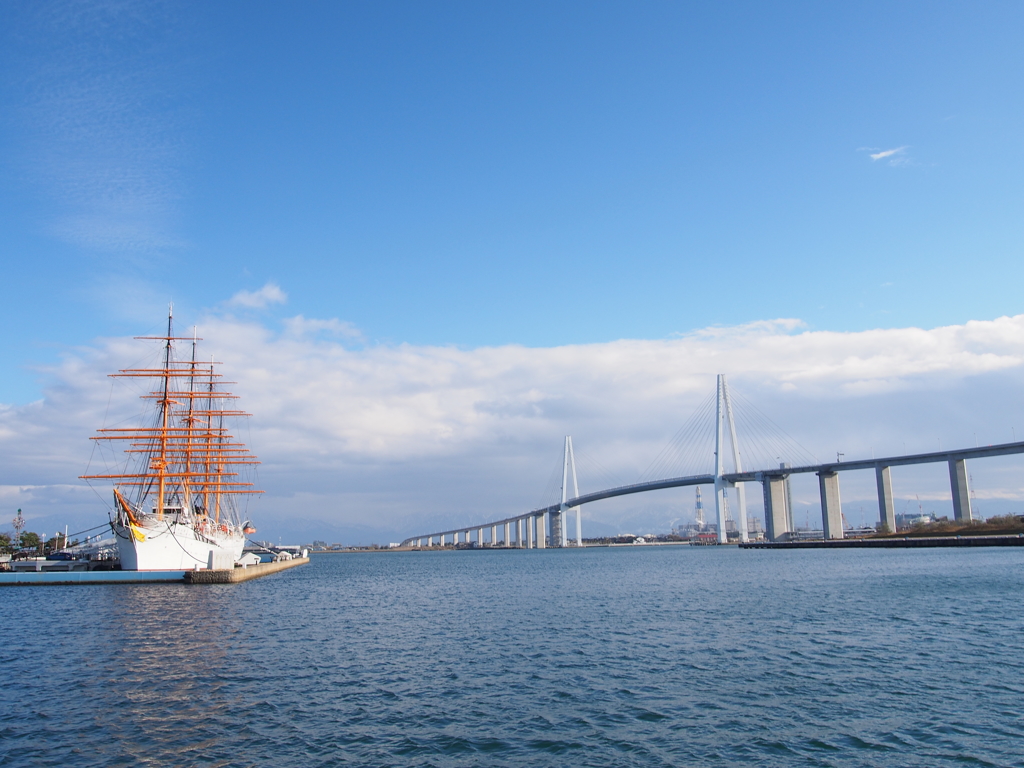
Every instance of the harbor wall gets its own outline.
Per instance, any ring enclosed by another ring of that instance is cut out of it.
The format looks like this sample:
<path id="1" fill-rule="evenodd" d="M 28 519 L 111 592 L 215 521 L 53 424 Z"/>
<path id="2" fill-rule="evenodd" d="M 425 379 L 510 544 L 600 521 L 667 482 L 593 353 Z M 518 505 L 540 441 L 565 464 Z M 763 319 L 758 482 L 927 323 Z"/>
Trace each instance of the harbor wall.
<path id="1" fill-rule="evenodd" d="M 282 560 L 245 567 L 238 567 L 230 569 L 190 571 L 185 572 L 185 582 L 193 584 L 216 584 L 237 583 L 257 578 L 298 566 L 310 563 L 309 556 Z"/>

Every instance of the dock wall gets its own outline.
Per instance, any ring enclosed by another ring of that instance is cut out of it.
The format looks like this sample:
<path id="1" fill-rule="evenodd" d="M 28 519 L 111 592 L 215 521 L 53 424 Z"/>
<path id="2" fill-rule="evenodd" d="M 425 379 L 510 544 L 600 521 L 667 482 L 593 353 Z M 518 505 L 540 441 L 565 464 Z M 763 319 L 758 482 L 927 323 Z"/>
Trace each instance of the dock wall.
<path id="1" fill-rule="evenodd" d="M 309 557 L 286 560 L 282 560 L 250 566 L 244 568 L 238 567 L 232 569 L 189 571 L 185 572 L 185 582 L 192 584 L 217 584 L 236 583 L 250 580 L 309 563 Z"/>

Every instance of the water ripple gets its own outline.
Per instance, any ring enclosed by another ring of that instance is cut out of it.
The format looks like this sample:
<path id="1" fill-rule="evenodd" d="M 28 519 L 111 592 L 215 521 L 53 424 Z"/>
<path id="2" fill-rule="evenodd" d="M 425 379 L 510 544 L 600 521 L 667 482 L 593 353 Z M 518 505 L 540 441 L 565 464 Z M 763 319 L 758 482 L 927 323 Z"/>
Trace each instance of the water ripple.
<path id="1" fill-rule="evenodd" d="M 64 587 L 4 590 L 5 615 L 20 617 L 0 647 L 7 682 L 0 712 L 0 764 L 7 766 L 493 766 L 935 766 L 961 764 L 1024 766 L 1024 701 L 1018 596 L 1024 587 L 1024 553 L 1014 550 L 740 552 L 734 549 L 672 547 L 574 551 L 431 553 L 317 556 L 309 566 L 241 585 Z"/>

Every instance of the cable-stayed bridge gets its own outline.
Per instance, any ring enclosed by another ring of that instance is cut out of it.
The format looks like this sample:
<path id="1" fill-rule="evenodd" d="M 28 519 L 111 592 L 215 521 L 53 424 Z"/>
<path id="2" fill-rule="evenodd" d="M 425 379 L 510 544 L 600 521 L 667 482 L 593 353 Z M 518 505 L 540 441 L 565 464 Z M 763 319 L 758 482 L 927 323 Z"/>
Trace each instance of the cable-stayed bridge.
<path id="1" fill-rule="evenodd" d="M 735 488 L 737 503 L 735 513 L 739 541 L 747 542 L 746 484 L 759 483 L 764 503 L 764 530 L 768 541 L 784 541 L 796 530 L 789 490 L 790 475 L 815 473 L 818 479 L 824 539 L 842 539 L 844 535 L 839 478 L 842 471 L 875 470 L 880 524 L 890 531 L 897 530 L 890 473 L 892 467 L 947 462 L 955 520 L 968 523 L 972 518 L 967 460 L 1024 453 L 1024 441 L 980 447 L 850 461 L 820 463 L 749 403 L 749 412 L 742 425 L 748 451 L 741 453 L 737 435 L 737 419 L 726 377 L 719 374 L 716 392 L 704 401 L 640 481 L 580 495 L 572 437 L 564 438 L 560 501 L 523 514 L 475 525 L 408 537 L 403 546 L 428 547 L 474 542 L 481 547 L 536 548 L 582 546 L 581 508 L 585 504 L 616 497 L 687 486 L 714 486 L 718 543 L 728 543 L 726 490 Z M 699 464 L 703 459 L 708 465 L 706 471 L 647 479 L 674 466 Z M 568 531 L 570 518 L 574 523 L 572 534 Z M 745 463 L 762 469 L 743 468 Z"/>

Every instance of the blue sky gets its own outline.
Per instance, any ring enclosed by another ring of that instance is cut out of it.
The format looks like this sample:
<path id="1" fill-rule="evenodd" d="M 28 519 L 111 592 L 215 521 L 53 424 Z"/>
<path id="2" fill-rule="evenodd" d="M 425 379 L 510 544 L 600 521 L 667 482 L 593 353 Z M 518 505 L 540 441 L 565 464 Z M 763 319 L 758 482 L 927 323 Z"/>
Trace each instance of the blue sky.
<path id="1" fill-rule="evenodd" d="M 357 325 L 370 341 L 476 346 L 514 342 L 532 346 L 668 336 L 700 327 L 797 316 L 815 328 L 842 330 L 953 323 L 1020 312 L 1022 166 L 1022 6 L 1011 3 L 802 4 L 450 3 L 111 3 L 6 3 L 0 11 L 1 146 L 0 239 L 5 279 L 2 401 L 21 402 L 39 395 L 30 368 L 65 346 L 154 324 L 170 299 L 191 314 L 272 280 L 289 294 L 287 313 L 339 318 Z"/>
<path id="2" fill-rule="evenodd" d="M 821 455 L 892 449 L 909 437 L 921 446 L 1001 441 L 1024 417 L 1016 394 L 1024 383 L 1023 321 L 985 322 L 1022 314 L 1023 60 L 1020 3 L 391 3 L 115 2 L 11 2 L 0 4 L 0 252 L 3 270 L 0 400 L 0 497 L 58 524 L 67 510 L 93 514 L 73 486 L 111 391 L 104 376 L 133 354 L 125 338 L 159 329 L 171 300 L 181 328 L 197 322 L 253 404 L 256 450 L 267 458 L 267 516 L 287 532 L 288 499 L 319 509 L 317 520 L 376 536 L 399 535 L 422 523 L 471 524 L 481 492 L 503 488 L 503 514 L 534 503 L 565 433 L 631 480 L 713 386 L 715 372 L 735 373 L 739 388 Z M 996 504 L 1024 503 L 1024 487 L 993 469 L 978 492 Z M 650 512 L 607 513 L 607 526 L 675 517 L 671 504 Z M 903 492 L 944 497 L 939 476 Z"/>

